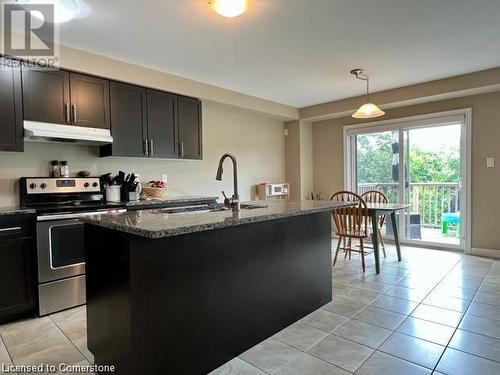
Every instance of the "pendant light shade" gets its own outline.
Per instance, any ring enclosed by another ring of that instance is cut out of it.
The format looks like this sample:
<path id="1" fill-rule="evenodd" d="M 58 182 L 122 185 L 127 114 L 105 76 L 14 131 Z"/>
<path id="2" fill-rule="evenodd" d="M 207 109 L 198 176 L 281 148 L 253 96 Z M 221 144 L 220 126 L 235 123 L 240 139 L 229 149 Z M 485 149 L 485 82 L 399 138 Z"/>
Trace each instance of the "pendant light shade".
<path id="1" fill-rule="evenodd" d="M 374 118 L 379 117 L 385 115 L 385 112 L 378 107 L 378 106 L 374 104 L 369 102 L 370 97 L 369 90 L 369 78 L 367 74 L 365 74 L 363 69 L 355 69 L 350 72 L 358 79 L 366 81 L 366 85 L 367 95 L 366 104 L 364 104 L 351 116 L 354 118 L 361 119 Z"/>
<path id="2" fill-rule="evenodd" d="M 366 103 L 361 106 L 352 116 L 354 118 L 362 119 L 367 118 L 373 118 L 382 116 L 386 113 L 384 111 L 380 109 L 377 105 L 370 103 Z"/>

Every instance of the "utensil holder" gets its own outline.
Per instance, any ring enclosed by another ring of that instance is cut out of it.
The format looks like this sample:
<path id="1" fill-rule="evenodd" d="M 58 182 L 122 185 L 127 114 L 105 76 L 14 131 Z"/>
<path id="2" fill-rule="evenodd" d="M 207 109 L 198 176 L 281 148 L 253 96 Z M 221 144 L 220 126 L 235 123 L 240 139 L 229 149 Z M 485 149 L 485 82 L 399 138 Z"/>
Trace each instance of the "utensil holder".
<path id="1" fill-rule="evenodd" d="M 117 203 L 121 202 L 121 185 L 113 185 L 105 187 L 105 191 L 106 201 L 109 202 L 113 202 Z"/>

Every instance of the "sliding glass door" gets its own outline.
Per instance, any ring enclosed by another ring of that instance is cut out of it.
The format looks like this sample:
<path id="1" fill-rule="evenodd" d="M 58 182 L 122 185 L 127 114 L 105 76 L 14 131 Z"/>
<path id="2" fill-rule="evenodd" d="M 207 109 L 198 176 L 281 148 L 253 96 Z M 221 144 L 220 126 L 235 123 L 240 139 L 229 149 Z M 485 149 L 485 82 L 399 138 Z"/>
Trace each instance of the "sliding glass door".
<path id="1" fill-rule="evenodd" d="M 351 126 L 345 128 L 346 146 L 346 187 L 361 194 L 370 190 L 382 191 L 391 203 L 408 203 L 411 207 L 398 215 L 399 232 L 402 242 L 448 248 L 466 249 L 468 224 L 466 191 L 467 167 L 467 137 L 468 133 L 466 113 L 441 116 L 399 120 Z M 382 233 L 387 237 L 392 237 L 393 231 L 392 224 L 387 224 Z"/>
<path id="2" fill-rule="evenodd" d="M 357 134 L 352 137 L 355 148 L 355 168 L 353 172 L 355 175 L 355 189 L 348 189 L 356 191 L 360 195 L 373 190 L 379 191 L 384 193 L 390 203 L 399 203 L 400 199 L 399 194 L 400 190 L 399 165 L 399 134 L 397 129 L 390 129 L 374 132 Z M 382 232 L 383 235 L 392 235 L 392 227 L 384 225 Z"/>
<path id="3" fill-rule="evenodd" d="M 409 238 L 434 243 L 461 246 L 461 201 L 460 192 L 462 163 L 460 153 L 461 124 L 452 124 L 444 126 L 436 126 L 405 130 L 406 148 L 405 163 L 408 167 L 408 182 L 405 187 L 405 201 L 412 205 L 407 220 L 410 229 Z"/>

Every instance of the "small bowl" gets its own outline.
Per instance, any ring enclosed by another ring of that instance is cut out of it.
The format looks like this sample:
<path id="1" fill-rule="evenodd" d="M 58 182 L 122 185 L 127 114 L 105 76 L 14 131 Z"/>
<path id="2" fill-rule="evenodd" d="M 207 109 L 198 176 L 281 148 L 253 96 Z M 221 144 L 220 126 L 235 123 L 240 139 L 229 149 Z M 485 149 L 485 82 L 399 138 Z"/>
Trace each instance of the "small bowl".
<path id="1" fill-rule="evenodd" d="M 77 174 L 78 177 L 89 177 L 91 173 L 90 171 L 79 171 Z"/>
<path id="2" fill-rule="evenodd" d="M 142 188 L 142 192 L 151 197 L 156 198 L 162 197 L 166 189 L 165 188 L 147 187 L 146 186 Z"/>

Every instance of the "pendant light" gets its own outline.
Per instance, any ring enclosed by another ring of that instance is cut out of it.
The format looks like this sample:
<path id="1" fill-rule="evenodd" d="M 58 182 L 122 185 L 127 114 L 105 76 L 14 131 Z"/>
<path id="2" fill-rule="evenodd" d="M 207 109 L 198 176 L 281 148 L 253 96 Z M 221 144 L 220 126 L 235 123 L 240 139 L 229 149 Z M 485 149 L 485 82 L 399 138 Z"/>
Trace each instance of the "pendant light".
<path id="1" fill-rule="evenodd" d="M 216 12 L 221 15 L 225 17 L 235 17 L 239 16 L 244 13 L 247 7 L 247 0 L 209 0 L 209 3 Z"/>
<path id="2" fill-rule="evenodd" d="M 355 69 L 350 72 L 358 79 L 366 81 L 367 91 L 367 102 L 360 107 L 352 116 L 354 118 L 365 119 L 369 118 L 373 118 L 382 116 L 386 113 L 378 107 L 378 106 L 374 104 L 369 102 L 370 97 L 369 94 L 369 78 L 367 74 L 365 74 L 363 69 Z"/>

